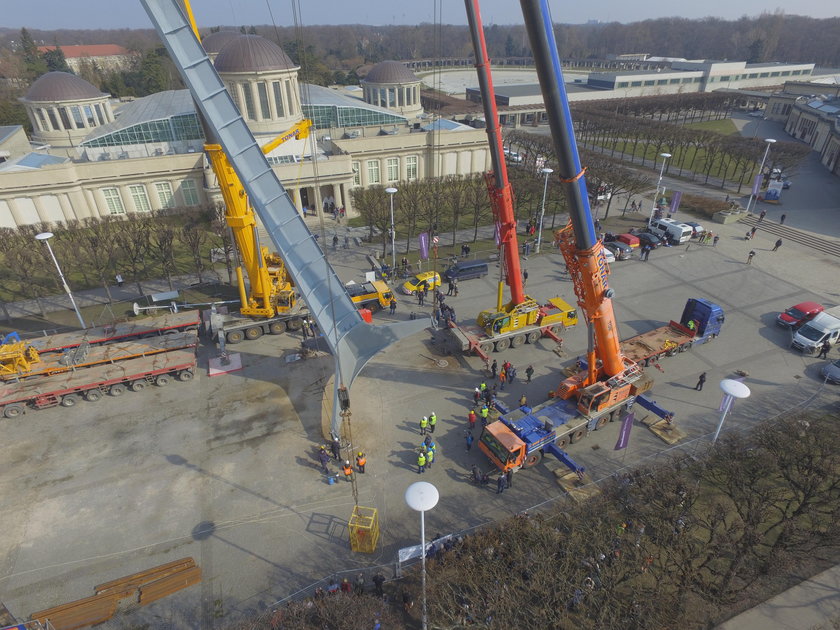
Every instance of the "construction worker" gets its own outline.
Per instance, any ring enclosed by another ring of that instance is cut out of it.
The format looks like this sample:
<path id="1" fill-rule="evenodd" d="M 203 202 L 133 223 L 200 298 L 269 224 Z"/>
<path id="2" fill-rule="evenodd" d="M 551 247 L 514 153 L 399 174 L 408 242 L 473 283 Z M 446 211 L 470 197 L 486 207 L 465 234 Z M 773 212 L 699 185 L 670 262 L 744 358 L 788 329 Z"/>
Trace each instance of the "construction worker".
<path id="1" fill-rule="evenodd" d="M 480 384 L 479 389 L 480 392 L 483 392 L 487 390 L 487 387 L 486 382 L 482 381 Z"/>
<path id="2" fill-rule="evenodd" d="M 426 460 L 426 465 L 428 469 L 431 469 L 435 456 L 434 444 L 431 445 L 433 446 L 429 448 L 425 454 Z"/>
<path id="3" fill-rule="evenodd" d="M 489 409 L 487 405 L 488 404 L 484 404 L 481 409 L 479 413 L 480 416 L 482 421 L 483 426 L 486 426 L 488 420 L 489 414 Z"/>
<path id="4" fill-rule="evenodd" d="M 428 418 L 428 424 L 429 432 L 433 434 L 434 433 L 437 420 L 437 417 L 434 410 Z"/>
<path id="5" fill-rule="evenodd" d="M 352 481 L 353 469 L 351 465 L 349 460 L 345 460 L 343 467 L 342 465 L 342 470 L 345 476 L 346 481 Z"/>
<path id="6" fill-rule="evenodd" d="M 330 457 L 329 453 L 327 453 L 325 445 L 321 445 L 319 450 L 318 457 L 321 466 L 324 473 L 329 474 L 328 462 L 330 461 Z"/>
<path id="7" fill-rule="evenodd" d="M 366 457 L 363 452 L 358 452 L 356 459 L 356 464 L 359 472 L 363 474 L 365 473 Z"/>
<path id="8" fill-rule="evenodd" d="M 427 462 L 426 455 L 422 450 L 418 455 L 417 463 L 418 465 L 418 474 L 421 474 L 425 472 L 425 467 Z"/>
<path id="9" fill-rule="evenodd" d="M 475 429 L 475 424 L 477 419 L 477 415 L 474 408 L 472 408 L 469 412 L 468 417 L 468 421 L 470 429 L 471 430 Z"/>
<path id="10" fill-rule="evenodd" d="M 519 400 L 519 406 L 522 407 L 526 406 L 527 402 L 526 395 L 523 394 Z"/>
<path id="11" fill-rule="evenodd" d="M 426 435 L 426 433 L 428 425 L 428 418 L 425 416 L 423 416 L 420 422 L 420 435 Z"/>
<path id="12" fill-rule="evenodd" d="M 340 443 L 338 438 L 334 438 L 331 444 L 331 451 L 333 456 L 335 460 L 340 460 Z"/>

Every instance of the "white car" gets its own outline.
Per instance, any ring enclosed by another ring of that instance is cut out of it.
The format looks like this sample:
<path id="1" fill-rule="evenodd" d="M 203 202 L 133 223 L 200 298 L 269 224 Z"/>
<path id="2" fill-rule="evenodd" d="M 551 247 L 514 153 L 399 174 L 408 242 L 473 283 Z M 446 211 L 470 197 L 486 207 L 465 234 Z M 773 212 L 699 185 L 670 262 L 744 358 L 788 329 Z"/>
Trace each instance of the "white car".
<path id="1" fill-rule="evenodd" d="M 504 152 L 505 158 L 509 161 L 516 163 L 520 163 L 523 159 L 520 154 L 510 149 L 505 149 Z"/>
<path id="2" fill-rule="evenodd" d="M 615 256 L 612 251 L 611 251 L 605 247 L 602 246 L 602 250 L 604 255 L 604 257 L 607 263 L 610 264 L 614 263 L 616 259 Z"/>

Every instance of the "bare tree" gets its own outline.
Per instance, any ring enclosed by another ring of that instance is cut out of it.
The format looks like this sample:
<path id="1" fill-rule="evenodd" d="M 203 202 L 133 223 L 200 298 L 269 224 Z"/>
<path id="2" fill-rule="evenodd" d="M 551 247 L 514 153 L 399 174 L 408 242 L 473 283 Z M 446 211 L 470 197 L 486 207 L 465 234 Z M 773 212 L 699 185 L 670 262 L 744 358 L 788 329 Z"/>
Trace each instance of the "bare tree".
<path id="1" fill-rule="evenodd" d="M 203 283 L 203 273 L 207 267 L 203 254 L 204 247 L 208 240 L 208 234 L 204 228 L 198 220 L 200 215 L 193 213 L 189 216 L 187 223 L 183 225 L 178 233 L 178 240 L 187 247 L 192 256 L 199 283 Z"/>

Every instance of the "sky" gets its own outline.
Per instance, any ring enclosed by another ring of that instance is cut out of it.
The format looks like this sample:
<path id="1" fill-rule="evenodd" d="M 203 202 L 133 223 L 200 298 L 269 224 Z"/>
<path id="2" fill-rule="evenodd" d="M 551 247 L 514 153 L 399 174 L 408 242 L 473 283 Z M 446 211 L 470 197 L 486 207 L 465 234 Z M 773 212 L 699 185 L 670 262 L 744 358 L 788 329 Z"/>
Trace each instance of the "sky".
<path id="1" fill-rule="evenodd" d="M 139 0 L 0 0 L 1 26 L 16 29 L 23 27 L 50 30 L 62 28 L 75 29 L 146 28 L 151 26 Z M 717 17 L 731 19 L 777 11 L 781 8 L 764 0 L 705 0 L 676 3 L 672 0 L 592 0 L 585 2 L 566 0 L 548 0 L 554 22 L 583 23 L 591 20 L 629 22 L 653 18 L 677 16 L 687 18 Z M 442 7 L 442 23 L 466 24 L 464 4 L 459 0 L 304 0 L 299 3 L 301 24 L 305 26 L 320 24 L 363 24 L 378 25 L 411 24 L 435 21 L 435 7 Z M 293 25 L 293 0 L 191 0 L 193 10 L 200 27 L 223 25 L 232 26 L 270 24 L 285 26 Z M 516 0 L 480 0 L 484 24 L 522 24 L 520 5 Z M 794 11 L 789 3 L 786 12 L 820 18 L 840 16 L 840 4 L 835 0 L 813 0 L 799 4 Z"/>

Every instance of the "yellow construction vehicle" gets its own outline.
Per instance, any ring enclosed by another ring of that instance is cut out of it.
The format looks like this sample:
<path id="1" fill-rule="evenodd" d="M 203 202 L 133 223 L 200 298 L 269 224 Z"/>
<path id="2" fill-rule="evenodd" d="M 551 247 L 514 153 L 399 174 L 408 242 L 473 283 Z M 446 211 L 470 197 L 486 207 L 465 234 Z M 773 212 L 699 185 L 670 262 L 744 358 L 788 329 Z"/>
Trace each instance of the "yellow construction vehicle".
<path id="1" fill-rule="evenodd" d="M 220 144 L 206 143 L 204 148 L 217 179 L 225 204 L 225 219 L 232 232 L 241 263 L 235 268 L 241 306 L 238 315 L 224 315 L 216 332 L 230 343 L 237 343 L 247 339 L 257 339 L 265 333 L 280 334 L 289 329 L 299 329 L 307 312 L 298 304 L 294 284 L 279 254 L 269 252 L 268 248 L 259 244 L 256 215 L 249 202 L 243 186 Z M 312 120 L 303 119 L 262 147 L 263 154 L 267 154 L 288 140 L 307 138 L 311 132 Z M 185 0 L 184 6 L 193 31 L 200 41 L 200 36 L 189 1 Z M 242 267 L 248 277 L 249 287 L 246 291 Z"/>

